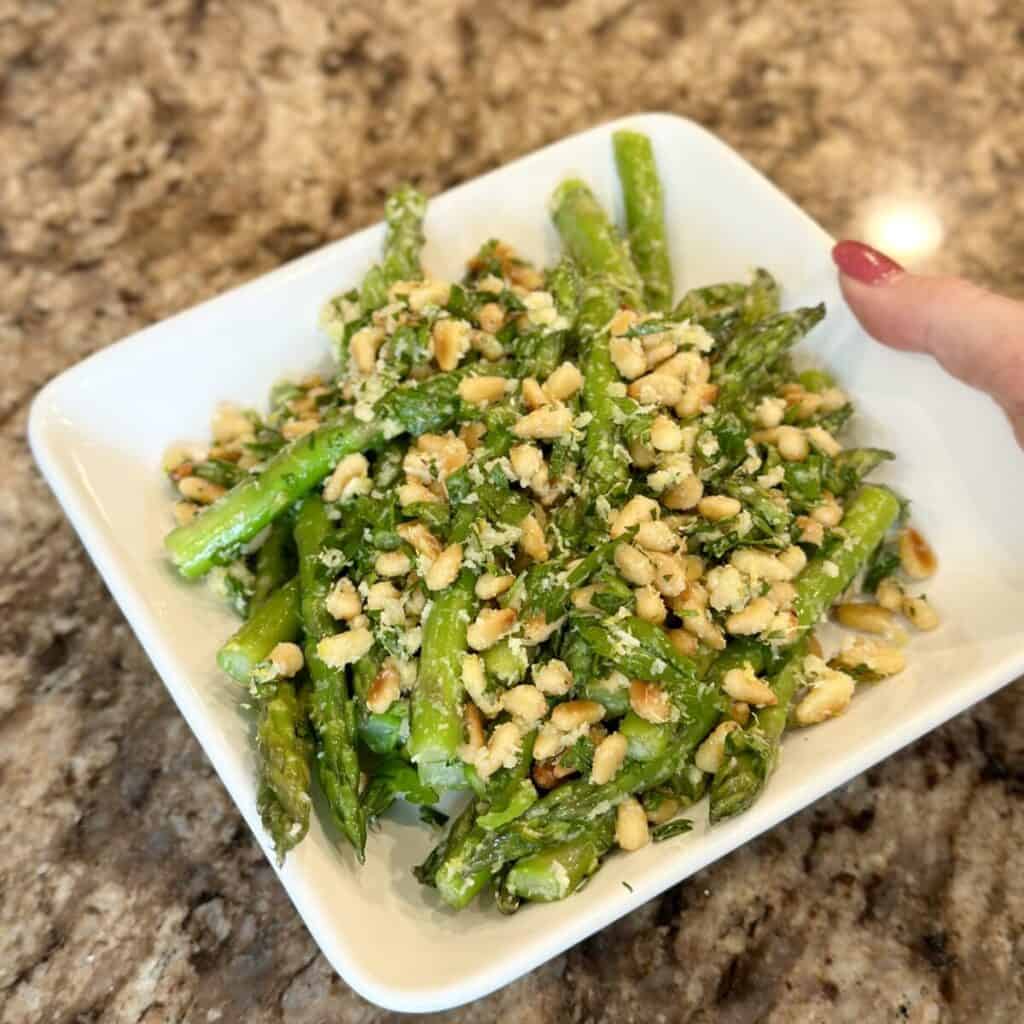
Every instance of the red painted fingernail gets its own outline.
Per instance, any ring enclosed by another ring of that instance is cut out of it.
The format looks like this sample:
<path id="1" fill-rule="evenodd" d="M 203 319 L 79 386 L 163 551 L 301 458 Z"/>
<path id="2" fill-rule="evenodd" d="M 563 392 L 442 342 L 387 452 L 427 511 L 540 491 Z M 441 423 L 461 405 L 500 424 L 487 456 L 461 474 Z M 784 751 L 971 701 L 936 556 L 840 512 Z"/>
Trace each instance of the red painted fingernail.
<path id="1" fill-rule="evenodd" d="M 837 243 L 832 249 L 832 258 L 842 273 L 860 282 L 871 285 L 878 284 L 904 271 L 903 267 L 885 254 L 866 244 L 855 240 L 844 240 Z"/>

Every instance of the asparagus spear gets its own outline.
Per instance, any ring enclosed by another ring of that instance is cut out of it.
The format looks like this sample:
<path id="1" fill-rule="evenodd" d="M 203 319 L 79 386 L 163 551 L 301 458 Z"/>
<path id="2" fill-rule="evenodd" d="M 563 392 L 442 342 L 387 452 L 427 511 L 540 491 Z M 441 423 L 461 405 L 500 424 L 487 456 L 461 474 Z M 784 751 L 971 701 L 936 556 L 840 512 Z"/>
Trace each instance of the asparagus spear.
<path id="1" fill-rule="evenodd" d="M 276 590 L 251 612 L 250 617 L 221 648 L 216 657 L 220 668 L 239 682 L 247 685 L 253 681 L 253 673 L 257 666 L 266 660 L 277 643 L 294 641 L 301 631 L 298 581 L 293 579 Z"/>
<path id="2" fill-rule="evenodd" d="M 421 279 L 420 254 L 424 242 L 423 223 L 426 210 L 426 199 L 421 193 L 407 185 L 402 185 L 388 198 L 385 207 L 387 229 L 382 260 L 367 273 L 360 289 L 360 303 L 364 312 L 383 306 L 387 302 L 388 288 L 397 281 Z"/>
<path id="3" fill-rule="evenodd" d="M 616 403 L 608 388 L 620 380 L 609 353 L 606 328 L 621 303 L 640 309 L 642 285 L 626 250 L 600 205 L 588 187 L 576 178 L 559 185 L 552 200 L 552 216 L 564 244 L 584 275 L 578 326 L 583 349 L 584 407 L 592 415 L 585 437 L 584 476 L 593 494 L 611 498 L 623 492 L 629 481 L 629 467 L 620 449 L 620 430 L 616 423 Z"/>
<path id="4" fill-rule="evenodd" d="M 274 685 L 272 695 L 261 704 L 257 729 L 257 746 L 260 782 L 258 794 L 258 807 L 264 826 L 273 840 L 279 863 L 283 861 L 286 853 L 301 841 L 308 831 L 311 802 L 309 760 L 310 746 L 305 733 L 305 716 L 291 682 L 281 680 Z"/>
<path id="5" fill-rule="evenodd" d="M 552 218 L 569 254 L 577 263 L 585 275 L 598 275 L 606 279 L 608 286 L 622 298 L 626 305 L 636 308 L 642 307 L 643 284 L 625 246 L 590 188 L 579 179 L 567 179 L 556 188 L 551 201 Z"/>
<path id="6" fill-rule="evenodd" d="M 517 861 L 505 877 L 503 888 L 516 897 L 541 902 L 555 901 L 564 898 L 577 890 L 599 868 L 601 858 L 611 847 L 614 840 L 615 812 L 607 812 L 579 837 L 547 848 Z"/>
<path id="7" fill-rule="evenodd" d="M 229 558 L 269 523 L 317 485 L 344 456 L 374 447 L 405 431 L 415 435 L 446 428 L 458 414 L 458 374 L 442 374 L 421 383 L 396 387 L 377 403 L 374 420 L 365 423 L 350 413 L 289 444 L 274 457 L 261 474 L 250 476 L 190 522 L 171 531 L 164 542 L 175 568 L 186 578 L 197 578 Z"/>
<path id="8" fill-rule="evenodd" d="M 765 318 L 747 328 L 737 337 L 722 367 L 719 379 L 721 389 L 717 406 L 721 411 L 737 410 L 749 403 L 750 392 L 756 392 L 770 374 L 773 364 L 824 317 L 825 309 L 823 304 Z"/>
<path id="9" fill-rule="evenodd" d="M 284 516 L 273 522 L 268 536 L 257 552 L 255 576 L 252 599 L 252 607 L 256 608 L 293 575 L 293 543 L 291 523 Z"/>
<path id="10" fill-rule="evenodd" d="M 455 583 L 437 597 L 427 616 L 424 626 L 418 679 L 412 702 L 409 750 L 411 758 L 419 767 L 421 777 L 425 783 L 436 777 L 431 767 L 453 762 L 462 739 L 462 661 L 467 649 L 468 624 L 475 612 L 474 575 L 465 570 Z"/>
<path id="11" fill-rule="evenodd" d="M 881 541 L 899 513 L 899 501 L 890 490 L 867 485 L 848 506 L 841 524 L 843 536 L 834 538 L 805 568 L 796 581 L 797 596 L 794 606 L 802 632 L 808 633 L 851 582 Z M 722 768 L 715 775 L 711 790 L 710 813 L 713 822 L 732 816 L 748 808 L 760 792 L 776 761 L 792 698 L 798 687 L 806 645 L 802 640 L 772 682 L 778 703 L 759 712 L 751 726 L 730 736 L 726 746 L 727 756 Z"/>
<path id="12" fill-rule="evenodd" d="M 614 133 L 613 142 L 616 164 L 624 199 L 630 250 L 643 284 L 643 294 L 646 306 L 652 311 L 667 311 L 671 305 L 673 282 L 665 229 L 662 191 L 650 140 L 646 135 L 631 131 L 621 130 Z"/>
<path id="13" fill-rule="evenodd" d="M 295 540 L 298 553 L 302 620 L 306 638 L 305 658 L 313 684 L 310 700 L 310 713 L 317 739 L 317 775 L 337 824 L 353 846 L 359 860 L 363 861 L 366 836 L 366 817 L 359 800 L 359 766 L 356 748 L 356 717 L 344 670 L 328 666 L 317 653 L 318 641 L 336 631 L 335 623 L 326 609 L 326 597 L 331 585 L 324 575 L 320 554 L 330 528 L 324 504 L 318 495 L 310 495 L 303 500 L 296 517 Z"/>

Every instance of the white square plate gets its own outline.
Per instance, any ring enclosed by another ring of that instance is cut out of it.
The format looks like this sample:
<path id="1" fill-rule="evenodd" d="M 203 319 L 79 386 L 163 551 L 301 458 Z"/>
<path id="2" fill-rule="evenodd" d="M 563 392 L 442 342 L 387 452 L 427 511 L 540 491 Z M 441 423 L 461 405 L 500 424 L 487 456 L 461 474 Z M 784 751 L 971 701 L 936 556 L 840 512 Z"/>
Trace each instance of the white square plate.
<path id="1" fill-rule="evenodd" d="M 1014 678 L 1024 666 L 1024 461 L 999 413 L 988 400 L 948 379 L 929 361 L 887 351 L 866 338 L 840 300 L 825 233 L 735 153 L 691 121 L 649 113 L 574 136 L 433 199 L 428 213 L 426 265 L 437 275 L 455 277 L 481 241 L 497 235 L 544 263 L 558 250 L 545 207 L 553 188 L 565 175 L 582 175 L 613 210 L 620 207 L 609 136 L 621 123 L 650 133 L 663 180 L 678 289 L 746 275 L 757 264 L 771 269 L 783 284 L 785 305 L 825 299 L 830 313 L 808 346 L 857 398 L 860 437 L 900 453 L 887 478 L 913 499 L 915 518 L 939 552 L 942 570 L 928 590 L 945 623 L 937 632 L 913 639 L 907 673 L 862 692 L 842 719 L 786 738 L 784 759 L 760 801 L 746 814 L 708 832 L 701 807 L 693 834 L 611 859 L 582 894 L 558 904 L 533 906 L 507 919 L 488 906 L 450 914 L 410 874 L 436 838 L 411 818 L 390 820 L 370 840 L 363 869 L 315 823 L 279 876 L 324 954 L 350 985 L 375 1003 L 403 1011 L 437 1010 L 479 997 L 528 971 L 763 831 Z M 383 231 L 379 225 L 306 256 L 268 275 L 111 346 L 55 379 L 38 395 L 31 412 L 30 439 L 38 463 L 178 705 L 260 842 L 269 850 L 256 810 L 253 754 L 235 686 L 215 668 L 214 653 L 234 626 L 232 616 L 203 588 L 178 581 L 162 556 L 161 540 L 171 524 L 169 492 L 160 472 L 161 453 L 171 440 L 206 437 L 211 410 L 224 398 L 263 407 L 269 387 L 281 376 L 306 372 L 323 362 L 328 345 L 317 329 L 317 312 L 327 296 L 358 281 L 379 250 Z"/>

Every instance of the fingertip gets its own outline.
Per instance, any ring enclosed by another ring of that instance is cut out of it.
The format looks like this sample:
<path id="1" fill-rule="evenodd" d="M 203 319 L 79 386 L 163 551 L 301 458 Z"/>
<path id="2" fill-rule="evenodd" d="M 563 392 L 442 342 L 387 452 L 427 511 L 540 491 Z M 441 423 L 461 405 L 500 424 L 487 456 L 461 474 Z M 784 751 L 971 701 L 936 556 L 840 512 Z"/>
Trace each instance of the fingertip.
<path id="1" fill-rule="evenodd" d="M 858 240 L 846 239 L 834 244 L 831 257 L 842 275 L 867 285 L 876 285 L 884 283 L 904 273 L 904 268 L 895 260 L 871 246 Z"/>

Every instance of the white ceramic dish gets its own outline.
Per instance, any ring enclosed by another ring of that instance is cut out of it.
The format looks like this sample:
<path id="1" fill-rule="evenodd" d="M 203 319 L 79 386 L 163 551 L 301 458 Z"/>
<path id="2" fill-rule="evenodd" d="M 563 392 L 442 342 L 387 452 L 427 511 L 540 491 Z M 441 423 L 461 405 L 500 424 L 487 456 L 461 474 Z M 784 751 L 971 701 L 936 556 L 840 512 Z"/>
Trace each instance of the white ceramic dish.
<path id="1" fill-rule="evenodd" d="M 782 764 L 753 810 L 711 831 L 700 821 L 692 835 L 609 860 L 583 894 L 559 904 L 534 906 L 509 919 L 487 907 L 450 914 L 410 875 L 435 838 L 411 818 L 391 820 L 371 838 L 362 870 L 315 823 L 279 876 L 324 954 L 350 985 L 375 1003 L 403 1011 L 438 1010 L 479 997 L 528 971 L 763 831 L 1009 681 L 1024 669 L 1024 463 L 1000 414 L 988 400 L 948 379 L 927 361 L 886 351 L 866 339 L 840 301 L 825 233 L 727 146 L 691 122 L 665 114 L 646 114 L 620 122 L 651 134 L 664 184 L 678 288 L 745 275 L 755 264 L 769 267 L 784 284 L 786 305 L 825 298 L 830 313 L 809 344 L 857 398 L 862 438 L 899 451 L 888 477 L 914 500 L 915 518 L 939 551 L 943 569 L 928 591 L 946 623 L 935 633 L 914 639 L 906 674 L 860 693 L 849 712 L 833 723 L 787 737 Z M 161 539 L 171 524 L 169 493 L 159 471 L 160 455 L 171 439 L 204 438 L 213 406 L 224 398 L 261 406 L 273 381 L 322 364 L 327 347 L 316 326 L 318 308 L 328 295 L 359 280 L 378 252 L 383 230 L 378 226 L 336 243 L 104 350 L 52 381 L 34 401 L 29 436 L 38 463 L 192 729 L 265 850 L 269 848 L 256 812 L 253 756 L 234 686 L 215 668 L 214 652 L 233 627 L 233 619 L 205 589 L 176 580 L 162 557 Z M 619 207 L 608 124 L 570 138 L 435 198 L 429 208 L 426 265 L 439 276 L 458 276 L 465 260 L 486 237 L 500 236 L 537 260 L 556 252 L 545 204 L 556 183 L 569 174 L 583 175 L 611 208 Z"/>

